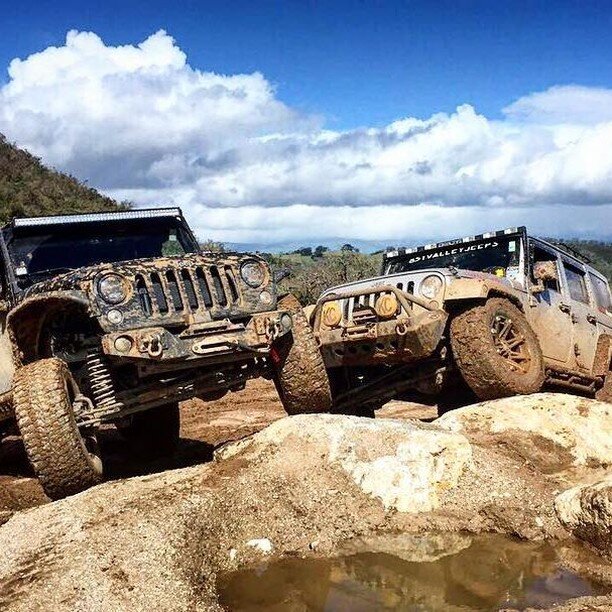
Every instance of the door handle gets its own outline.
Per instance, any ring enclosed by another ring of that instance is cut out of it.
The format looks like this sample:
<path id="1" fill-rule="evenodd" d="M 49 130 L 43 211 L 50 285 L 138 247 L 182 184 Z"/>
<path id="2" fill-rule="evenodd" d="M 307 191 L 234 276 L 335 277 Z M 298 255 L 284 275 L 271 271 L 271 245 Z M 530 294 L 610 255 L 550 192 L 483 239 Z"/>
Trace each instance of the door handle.
<path id="1" fill-rule="evenodd" d="M 597 322 L 597 317 L 592 314 L 588 314 L 586 317 L 586 319 L 589 323 L 594 324 L 598 323 Z"/>
<path id="2" fill-rule="evenodd" d="M 567 313 L 571 313 L 571 306 L 565 303 L 561 302 L 558 306 L 561 311 Z"/>

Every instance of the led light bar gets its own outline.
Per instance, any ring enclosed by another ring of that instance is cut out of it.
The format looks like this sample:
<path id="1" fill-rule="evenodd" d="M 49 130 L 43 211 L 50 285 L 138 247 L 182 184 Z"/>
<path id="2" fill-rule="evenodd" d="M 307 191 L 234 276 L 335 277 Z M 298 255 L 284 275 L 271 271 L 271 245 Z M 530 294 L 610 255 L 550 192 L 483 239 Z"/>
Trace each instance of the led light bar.
<path id="1" fill-rule="evenodd" d="M 158 208 L 154 209 L 146 209 L 123 211 L 100 213 L 88 213 L 68 215 L 60 215 L 24 218 L 17 218 L 13 220 L 13 227 L 27 227 L 62 224 L 70 224 L 111 221 L 133 220 L 166 217 L 182 217 L 182 212 L 180 208 Z"/>
<path id="2" fill-rule="evenodd" d="M 526 231 L 525 226 L 520 226 L 497 231 L 487 232 L 485 233 L 453 240 L 429 244 L 422 246 L 407 248 L 403 248 L 387 251 L 384 255 L 385 259 L 397 257 L 408 254 L 440 248 L 456 244 L 473 242 L 479 240 L 513 234 Z"/>

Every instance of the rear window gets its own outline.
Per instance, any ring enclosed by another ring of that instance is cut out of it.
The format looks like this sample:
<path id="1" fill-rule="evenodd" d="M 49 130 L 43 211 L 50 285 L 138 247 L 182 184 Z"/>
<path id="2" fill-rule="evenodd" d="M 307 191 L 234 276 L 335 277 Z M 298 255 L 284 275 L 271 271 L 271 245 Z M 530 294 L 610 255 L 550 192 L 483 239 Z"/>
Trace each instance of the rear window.
<path id="1" fill-rule="evenodd" d="M 588 304 L 589 302 L 588 293 L 586 287 L 585 276 L 583 272 L 564 262 L 565 273 L 568 285 L 570 296 L 573 300 Z"/>
<path id="2" fill-rule="evenodd" d="M 605 281 L 591 273 L 589 273 L 589 277 L 598 309 L 603 312 L 612 312 L 612 300 L 611 300 L 609 287 Z"/>

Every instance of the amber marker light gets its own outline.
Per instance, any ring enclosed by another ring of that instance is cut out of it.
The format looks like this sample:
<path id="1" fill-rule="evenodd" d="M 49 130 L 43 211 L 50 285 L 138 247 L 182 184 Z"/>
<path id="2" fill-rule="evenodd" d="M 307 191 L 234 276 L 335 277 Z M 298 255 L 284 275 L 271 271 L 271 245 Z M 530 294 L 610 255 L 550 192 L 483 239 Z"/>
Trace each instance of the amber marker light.
<path id="1" fill-rule="evenodd" d="M 375 310 L 378 316 L 384 319 L 390 318 L 394 316 L 397 312 L 398 308 L 398 302 L 396 297 L 392 294 L 384 294 L 379 297 L 376 301 L 375 306 Z"/>
<path id="2" fill-rule="evenodd" d="M 333 301 L 334 302 L 327 302 L 323 305 L 322 312 L 322 320 L 325 325 L 330 328 L 335 327 L 339 325 L 342 319 L 342 313 L 340 307 L 337 302 Z"/>

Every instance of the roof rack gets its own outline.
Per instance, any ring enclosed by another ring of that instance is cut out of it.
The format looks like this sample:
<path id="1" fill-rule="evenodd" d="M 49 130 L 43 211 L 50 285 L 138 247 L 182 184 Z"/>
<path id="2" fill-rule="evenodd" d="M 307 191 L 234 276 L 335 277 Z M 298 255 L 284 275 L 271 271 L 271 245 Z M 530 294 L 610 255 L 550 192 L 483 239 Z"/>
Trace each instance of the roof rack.
<path id="1" fill-rule="evenodd" d="M 551 244 L 570 255 L 586 264 L 590 264 L 593 260 L 577 249 L 561 241 L 557 240 L 549 240 L 550 244 Z"/>

